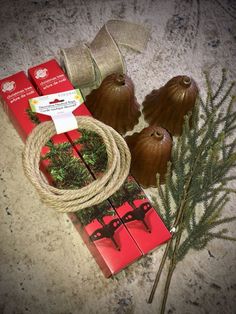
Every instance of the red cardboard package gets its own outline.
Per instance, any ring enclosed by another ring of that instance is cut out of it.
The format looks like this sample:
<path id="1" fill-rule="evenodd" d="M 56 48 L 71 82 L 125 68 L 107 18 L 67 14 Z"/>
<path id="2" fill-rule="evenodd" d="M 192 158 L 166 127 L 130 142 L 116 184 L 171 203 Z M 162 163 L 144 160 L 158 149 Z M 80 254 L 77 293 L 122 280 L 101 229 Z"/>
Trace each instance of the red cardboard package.
<path id="1" fill-rule="evenodd" d="M 171 235 L 157 213 L 144 193 L 133 177 L 129 176 L 129 177 L 119 191 L 114 194 L 109 200 L 119 216 L 122 220 L 143 254 L 145 254 L 154 249 L 161 244 L 170 239 Z M 66 91 L 74 88 L 55 59 L 29 69 L 29 75 L 39 92 L 43 95 L 54 93 L 55 91 L 60 92 Z M 77 129 L 66 133 L 69 139 L 89 168 L 95 178 L 101 174 L 96 171 L 96 166 L 93 162 L 89 164 L 86 160 L 84 150 L 85 142 L 82 144 L 73 144 L 79 142 L 82 135 Z M 74 111 L 74 115 L 91 115 L 86 106 L 83 104 Z M 96 153 L 95 149 L 94 147 L 92 153 Z M 98 145 L 100 150 L 102 143 Z M 41 74 L 37 75 L 39 71 Z"/>
<path id="2" fill-rule="evenodd" d="M 142 254 L 133 239 L 124 226 L 109 202 L 105 201 L 96 208 L 89 208 L 88 212 L 82 211 L 75 213 L 70 213 L 69 216 L 90 250 L 106 277 L 108 277 L 118 272 L 131 263 L 139 258 Z M 24 72 L 20 72 L 0 81 L 0 92 L 1 100 L 8 115 L 13 124 L 24 141 L 25 141 L 36 124 L 50 119 L 50 117 L 33 113 L 29 107 L 29 98 L 33 98 L 38 97 L 38 94 L 26 76 Z M 68 151 L 72 159 L 76 159 L 77 165 L 83 174 L 84 182 L 82 182 L 83 186 L 92 182 L 93 178 L 76 151 L 71 145 L 67 137 L 63 134 L 58 134 L 53 137 L 42 150 L 42 159 L 40 167 L 51 184 L 56 182 L 51 170 L 56 171 L 56 167 L 53 163 L 53 156 L 57 155 L 63 150 L 68 158 Z M 59 184 L 63 189 L 63 179 Z M 60 82 L 63 83 L 63 78 L 59 78 Z"/>

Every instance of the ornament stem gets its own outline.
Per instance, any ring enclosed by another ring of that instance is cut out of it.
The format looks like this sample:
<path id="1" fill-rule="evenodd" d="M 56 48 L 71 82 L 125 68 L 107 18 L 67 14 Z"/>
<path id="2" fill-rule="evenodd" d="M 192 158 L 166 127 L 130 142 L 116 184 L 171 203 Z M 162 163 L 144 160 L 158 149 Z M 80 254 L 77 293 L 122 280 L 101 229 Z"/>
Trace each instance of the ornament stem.
<path id="1" fill-rule="evenodd" d="M 159 313 L 164 314 L 167 300 L 170 286 L 171 281 L 173 273 L 175 269 L 177 262 L 177 254 L 180 243 L 180 242 L 182 235 L 183 229 L 181 230 L 179 230 L 179 232 L 177 235 L 176 239 L 173 253 L 169 267 L 169 271 L 168 272 L 164 290 L 164 294 L 162 302 L 161 311 L 161 312 Z M 181 221 L 182 224 L 183 219 L 183 215 Z"/>
<path id="2" fill-rule="evenodd" d="M 162 140 L 164 136 L 162 135 L 164 134 L 162 134 L 157 131 L 152 134 L 150 135 L 153 136 L 157 139 L 160 140 Z"/>
<path id="3" fill-rule="evenodd" d="M 183 82 L 185 86 L 190 86 L 191 84 L 191 78 L 187 76 L 184 76 L 183 78 Z"/>
<path id="4" fill-rule="evenodd" d="M 183 198 L 179 208 L 177 211 L 177 214 L 173 227 L 178 227 L 176 226 L 180 225 L 183 220 L 184 216 L 184 211 L 187 203 L 188 193 L 190 185 L 197 162 L 199 158 L 200 154 L 199 154 L 196 159 L 194 164 L 190 172 L 190 174 L 187 180 L 183 193 Z M 173 237 L 168 243 L 164 252 L 161 263 L 159 267 L 153 287 L 150 296 L 148 300 L 148 303 L 152 303 L 153 299 L 158 283 L 168 255 L 168 252 L 171 246 L 172 241 L 173 243 Z M 176 259 L 176 254 L 180 241 L 182 234 L 182 230 L 177 230 L 179 231 L 178 235 L 176 239 L 174 251 L 171 259 L 171 263 L 173 263 L 173 260 Z M 167 294 L 166 296 L 164 295 L 165 300 L 162 301 L 166 303 L 167 298 Z M 172 274 L 170 278 L 166 280 L 171 280 Z M 168 295 L 168 292 L 169 288 L 168 288 L 167 293 Z"/>
<path id="5" fill-rule="evenodd" d="M 156 290 L 158 284 L 166 261 L 172 240 L 170 240 L 167 244 L 162 258 L 161 263 L 158 270 L 151 292 L 149 298 L 147 302 L 150 304 L 152 303 Z"/>
<path id="6" fill-rule="evenodd" d="M 164 291 L 164 295 L 162 303 L 161 308 L 160 314 L 164 314 L 165 312 L 166 304 L 169 290 L 172 277 L 173 273 L 175 269 L 176 264 L 170 264 L 166 282 Z"/>
<path id="7" fill-rule="evenodd" d="M 119 74 L 116 76 L 116 80 L 119 85 L 125 85 L 125 78 L 124 74 Z"/>

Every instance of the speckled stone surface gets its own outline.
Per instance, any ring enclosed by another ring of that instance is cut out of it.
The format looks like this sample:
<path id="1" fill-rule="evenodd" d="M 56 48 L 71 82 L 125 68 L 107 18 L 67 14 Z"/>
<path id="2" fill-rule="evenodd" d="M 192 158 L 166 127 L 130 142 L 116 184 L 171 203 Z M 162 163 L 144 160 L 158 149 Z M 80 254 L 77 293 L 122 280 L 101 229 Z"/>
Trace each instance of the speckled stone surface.
<path id="1" fill-rule="evenodd" d="M 21 163 L 21 155 L 23 144 L 1 107 L 0 118 L 1 148 L 0 153 L 0 313 L 9 314 L 31 313 L 36 314 L 102 313 L 158 313 L 164 282 L 162 280 L 152 305 L 146 303 L 163 251 L 163 247 L 143 258 L 123 271 L 113 279 L 105 279 L 83 242 L 66 215 L 58 214 L 41 204 L 36 193 L 24 175 Z M 213 77 L 217 80 L 222 67 L 228 68 L 230 79 L 236 78 L 236 1 L 167 0 L 153 1 L 149 0 L 119 1 L 88 1 L 0 0 L 0 78 L 4 77 L 57 56 L 59 48 L 70 47 L 80 41 L 89 42 L 106 21 L 114 18 L 125 19 L 146 25 L 151 29 L 151 36 L 147 49 L 141 55 L 122 48 L 129 74 L 135 82 L 137 99 L 142 102 L 146 94 L 158 87 L 174 75 L 181 74 L 191 75 L 198 82 L 199 88 L 203 88 L 202 70 L 211 69 Z M 191 251 L 185 260 L 179 264 L 173 277 L 166 313 L 223 313 L 227 314 L 236 312 L 236 249 L 233 243 L 214 240 L 206 249 L 200 252 Z M 235 213 L 235 198 L 233 198 L 225 210 L 227 214 Z M 231 234 L 235 236 L 235 224 L 230 224 L 229 229 Z M 144 124 L 142 120 L 135 130 L 140 130 Z M 149 189 L 147 193 L 156 194 L 155 189 Z"/>

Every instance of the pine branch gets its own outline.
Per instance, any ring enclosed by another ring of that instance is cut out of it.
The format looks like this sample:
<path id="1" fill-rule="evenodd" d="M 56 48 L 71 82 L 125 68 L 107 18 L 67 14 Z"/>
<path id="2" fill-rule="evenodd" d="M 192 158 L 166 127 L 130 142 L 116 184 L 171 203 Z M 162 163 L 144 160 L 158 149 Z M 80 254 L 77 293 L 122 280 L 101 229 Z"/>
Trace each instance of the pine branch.
<path id="1" fill-rule="evenodd" d="M 221 80 L 219 86 L 214 95 L 212 98 L 212 100 L 215 100 L 218 96 L 224 87 L 224 86 L 226 82 L 226 69 L 222 69 L 222 75 Z"/>
<path id="2" fill-rule="evenodd" d="M 232 241 L 236 241 L 236 238 L 234 237 L 225 236 L 221 234 L 215 233 L 208 233 L 208 235 L 209 235 L 213 238 L 227 240 Z"/>
<path id="3" fill-rule="evenodd" d="M 235 84 L 235 82 L 232 82 L 230 86 L 222 98 L 215 106 L 218 110 L 230 95 L 231 92 Z"/>
<path id="4" fill-rule="evenodd" d="M 82 136 L 73 144 L 78 144 L 78 143 L 82 145 L 80 152 L 86 164 L 91 167 L 91 168 L 95 173 L 104 172 L 106 168 L 107 162 L 107 155 L 105 146 L 100 136 L 94 132 L 83 129 L 78 129 Z"/>
<path id="5" fill-rule="evenodd" d="M 51 140 L 47 144 L 50 151 L 41 158 L 49 162 L 47 169 L 51 176 L 52 177 L 54 186 L 60 189 L 77 189 L 82 187 L 86 185 L 91 182 L 91 178 L 90 174 L 85 166 L 80 159 L 73 156 L 71 143 L 67 142 L 58 144 L 54 144 Z M 87 225 L 95 219 L 102 221 L 103 216 L 108 216 L 115 215 L 115 211 L 111 209 L 110 202 L 103 202 L 98 205 L 79 211 L 75 213 L 82 225 Z"/>
<path id="6" fill-rule="evenodd" d="M 236 155 L 235 151 L 236 143 L 236 139 L 229 141 L 229 136 L 233 135 L 233 132 L 236 128 L 236 112 L 233 111 L 233 103 L 235 100 L 235 96 L 230 96 L 234 83 L 230 84 L 228 88 L 225 86 L 226 82 L 226 71 L 222 69 L 222 78 L 216 91 L 213 91 L 210 80 L 209 75 L 205 73 L 207 92 L 206 100 L 199 98 L 192 113 L 189 113 L 185 118 L 182 135 L 175 142 L 172 149 L 172 177 L 167 176 L 166 184 L 161 188 L 158 184 L 158 189 L 161 206 L 161 214 L 169 228 L 175 227 L 176 232 L 174 237 L 170 241 L 165 252 L 150 298 L 152 299 L 166 260 L 169 256 L 170 261 L 170 265 L 165 288 L 165 293 L 162 305 L 162 312 L 164 310 L 172 275 L 176 265 L 180 261 L 186 256 L 190 249 L 197 250 L 201 250 L 206 247 L 208 243 L 214 239 L 235 240 L 233 237 L 227 235 L 227 230 L 215 231 L 215 228 L 227 223 L 234 221 L 236 217 L 224 217 L 220 218 L 225 207 L 229 201 L 229 194 L 236 191 L 227 186 L 228 182 L 236 179 L 236 175 L 229 175 L 230 170 L 236 165 Z M 192 127 L 190 129 L 190 119 Z M 169 203 L 172 198 L 173 202 Z"/>
<path id="7" fill-rule="evenodd" d="M 38 117 L 36 112 L 33 112 L 29 107 L 28 109 L 27 107 L 26 112 L 29 118 L 33 123 L 37 125 L 41 123 L 40 119 Z"/>

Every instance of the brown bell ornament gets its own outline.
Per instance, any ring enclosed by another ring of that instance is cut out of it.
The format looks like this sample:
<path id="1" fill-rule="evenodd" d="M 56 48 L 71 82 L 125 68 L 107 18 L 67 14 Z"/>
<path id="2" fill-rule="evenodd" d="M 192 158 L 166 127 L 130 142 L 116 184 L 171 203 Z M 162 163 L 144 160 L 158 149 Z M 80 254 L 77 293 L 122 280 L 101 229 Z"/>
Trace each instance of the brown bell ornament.
<path id="1" fill-rule="evenodd" d="M 99 88 L 92 91 L 86 98 L 86 105 L 94 117 L 117 130 L 120 134 L 124 134 L 128 131 L 132 130 L 137 123 L 141 114 L 139 105 L 134 94 L 134 85 L 132 81 L 129 77 L 124 74 L 115 74 L 110 75 L 104 79 Z"/>
<path id="2" fill-rule="evenodd" d="M 125 138 L 130 150 L 131 154 L 131 173 L 141 186 L 145 188 L 157 186 L 157 180 L 156 176 L 158 172 L 160 175 L 160 179 L 161 185 L 165 180 L 165 176 L 167 169 L 167 164 L 171 157 L 172 139 L 169 133 L 164 128 L 157 126 L 153 125 L 143 129 L 140 133 L 135 133 L 132 135 Z"/>
<path id="3" fill-rule="evenodd" d="M 166 129 L 173 135 L 181 135 L 184 121 L 184 117 L 188 112 L 192 110 L 195 104 L 198 94 L 198 88 L 194 80 L 187 76 L 176 76 L 167 82 L 164 86 L 157 90 L 153 90 L 149 95 L 147 95 L 143 103 L 143 112 L 145 120 L 151 125 L 154 124 L 159 125 Z"/>

